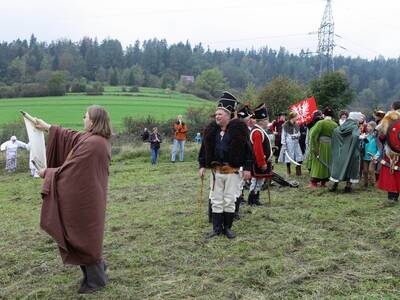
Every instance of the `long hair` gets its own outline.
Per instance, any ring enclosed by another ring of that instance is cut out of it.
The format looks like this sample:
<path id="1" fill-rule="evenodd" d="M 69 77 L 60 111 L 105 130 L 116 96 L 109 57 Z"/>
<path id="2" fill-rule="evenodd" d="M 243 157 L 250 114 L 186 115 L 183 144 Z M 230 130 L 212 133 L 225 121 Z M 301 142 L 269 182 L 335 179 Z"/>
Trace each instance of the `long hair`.
<path id="1" fill-rule="evenodd" d="M 89 117 L 92 122 L 92 125 L 86 131 L 90 132 L 95 135 L 99 135 L 107 139 L 110 139 L 112 132 L 111 128 L 110 119 L 108 113 L 103 107 L 97 105 L 93 105 L 89 107 L 88 106 L 87 110 Z"/>

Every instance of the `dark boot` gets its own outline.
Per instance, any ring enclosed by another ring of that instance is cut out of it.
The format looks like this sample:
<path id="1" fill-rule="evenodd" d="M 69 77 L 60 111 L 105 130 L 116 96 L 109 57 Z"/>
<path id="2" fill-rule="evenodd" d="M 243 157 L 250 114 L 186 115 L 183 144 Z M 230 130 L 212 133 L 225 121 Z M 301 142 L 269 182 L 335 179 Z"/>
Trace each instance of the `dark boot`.
<path id="1" fill-rule="evenodd" d="M 211 199 L 209 199 L 208 204 L 208 219 L 209 223 L 212 223 L 212 208 Z"/>
<path id="2" fill-rule="evenodd" d="M 391 201 L 398 202 L 399 197 L 399 193 L 392 192 L 388 192 L 388 200 Z"/>
<path id="3" fill-rule="evenodd" d="M 80 265 L 81 270 L 83 274 L 83 279 L 81 281 L 81 286 L 82 288 L 83 284 L 85 284 L 87 280 L 87 274 L 85 265 Z"/>
<path id="4" fill-rule="evenodd" d="M 351 193 L 352 191 L 352 184 L 351 183 L 347 183 L 344 189 L 344 192 L 347 193 Z"/>
<path id="5" fill-rule="evenodd" d="M 240 197 L 239 197 L 236 199 L 235 206 L 234 220 L 240 220 L 240 216 L 239 212 L 241 200 L 240 201 Z"/>
<path id="6" fill-rule="evenodd" d="M 250 191 L 249 195 L 248 196 L 248 204 L 251 206 L 255 204 L 254 202 L 255 200 L 255 195 L 254 191 Z"/>
<path id="7" fill-rule="evenodd" d="M 291 174 L 291 167 L 290 163 L 288 163 L 286 164 L 287 168 L 287 175 L 290 176 Z"/>
<path id="8" fill-rule="evenodd" d="M 259 206 L 263 205 L 261 204 L 259 198 L 260 200 L 260 191 L 258 191 L 255 195 L 254 201 L 254 205 Z"/>
<path id="9" fill-rule="evenodd" d="M 224 219 L 224 234 L 228 237 L 226 238 L 231 239 L 235 238 L 235 234 L 233 233 L 231 229 L 234 217 L 234 213 L 229 213 L 225 212 L 223 213 Z"/>
<path id="10" fill-rule="evenodd" d="M 296 176 L 301 176 L 302 174 L 301 170 L 301 166 L 296 166 Z"/>
<path id="11" fill-rule="evenodd" d="M 104 287 L 105 287 L 106 284 L 108 280 L 107 276 L 105 272 L 106 270 L 106 266 L 104 261 L 102 260 L 101 262 L 96 264 L 83 266 L 83 268 L 81 267 L 82 271 L 86 274 L 86 280 L 82 282 L 81 286 L 78 292 L 78 293 L 83 294 L 93 293 L 94 292 Z"/>
<path id="12" fill-rule="evenodd" d="M 336 181 L 329 190 L 331 192 L 336 192 L 338 187 L 338 183 Z"/>
<path id="13" fill-rule="evenodd" d="M 207 236 L 208 239 L 219 235 L 222 233 L 223 229 L 222 227 L 223 223 L 223 213 L 212 213 L 212 219 L 213 229 Z"/>
<path id="14" fill-rule="evenodd" d="M 240 206 L 244 205 L 245 203 L 244 196 L 243 192 L 239 197 L 239 202 Z"/>

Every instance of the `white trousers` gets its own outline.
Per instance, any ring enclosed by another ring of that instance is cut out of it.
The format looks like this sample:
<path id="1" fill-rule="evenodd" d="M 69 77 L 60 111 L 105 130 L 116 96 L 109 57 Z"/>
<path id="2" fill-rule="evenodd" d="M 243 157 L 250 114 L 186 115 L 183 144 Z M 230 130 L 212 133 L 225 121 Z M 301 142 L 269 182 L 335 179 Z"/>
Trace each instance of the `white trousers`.
<path id="1" fill-rule="evenodd" d="M 254 176 L 251 180 L 251 184 L 249 189 L 250 193 L 252 191 L 254 191 L 254 193 L 261 191 L 263 185 L 265 180 L 265 178 L 254 178 Z"/>
<path id="2" fill-rule="evenodd" d="M 211 175 L 211 191 L 210 196 L 212 207 L 212 212 L 215 213 L 224 213 L 222 212 L 235 213 L 235 205 L 236 199 L 240 193 L 240 185 L 241 177 L 239 173 L 223 174 L 215 172 L 213 177 Z"/>

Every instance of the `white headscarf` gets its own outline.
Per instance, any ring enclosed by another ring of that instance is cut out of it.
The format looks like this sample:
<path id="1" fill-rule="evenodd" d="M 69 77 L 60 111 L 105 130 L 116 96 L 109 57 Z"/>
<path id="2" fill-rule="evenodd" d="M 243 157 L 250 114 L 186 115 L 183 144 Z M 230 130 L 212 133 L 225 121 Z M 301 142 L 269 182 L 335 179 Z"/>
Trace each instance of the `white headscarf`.
<path id="1" fill-rule="evenodd" d="M 349 115 L 348 119 L 352 119 L 357 121 L 359 122 L 363 120 L 364 116 L 361 112 L 350 112 Z"/>

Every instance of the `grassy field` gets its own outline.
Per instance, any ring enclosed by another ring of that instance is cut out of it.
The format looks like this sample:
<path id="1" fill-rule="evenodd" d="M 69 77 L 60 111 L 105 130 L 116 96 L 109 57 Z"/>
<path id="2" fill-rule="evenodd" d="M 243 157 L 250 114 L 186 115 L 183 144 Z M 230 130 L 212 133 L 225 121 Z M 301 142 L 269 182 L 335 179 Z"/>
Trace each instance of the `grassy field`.
<path id="1" fill-rule="evenodd" d="M 9 99 L 0 99 L 0 125 L 18 120 L 21 118 L 19 111 L 22 110 L 26 111 L 33 115 L 40 117 L 54 124 L 58 124 L 72 128 L 82 128 L 82 117 L 86 108 L 93 104 L 102 105 L 109 111 L 114 128 L 119 129 L 122 124 L 122 119 L 127 116 L 140 117 L 147 117 L 149 114 L 159 120 L 164 120 L 175 118 L 177 114 L 185 114 L 187 107 L 197 107 L 205 105 L 211 105 L 211 102 L 203 100 L 192 95 L 177 93 L 179 92 L 167 92 L 161 89 L 145 88 L 140 88 L 140 93 L 122 93 L 120 87 L 106 87 L 104 96 L 87 96 L 83 94 L 70 94 L 66 96 L 60 97 L 21 98 Z"/>
<path id="2" fill-rule="evenodd" d="M 306 188 L 307 176 L 302 176 L 300 189 L 272 187 L 272 206 L 253 207 L 243 206 L 243 218 L 232 227 L 238 237 L 231 241 L 222 236 L 206 242 L 204 235 L 210 228 L 205 215 L 208 190 L 206 185 L 201 209 L 197 204 L 200 182 L 197 176 L 197 165 L 194 161 L 198 146 L 188 144 L 188 162 L 172 164 L 168 162 L 169 151 L 165 144 L 161 151 L 161 163 L 155 168 L 150 167 L 148 150 L 144 146 L 135 149 L 123 148 L 120 154 L 114 157 L 111 169 L 104 252 L 109 265 L 110 284 L 106 289 L 94 295 L 80 298 L 95 299 L 320 299 L 400 299 L 400 265 L 399 206 L 390 207 L 384 203 L 385 194 L 374 189 L 362 190 L 357 186 L 354 194 L 329 193 L 325 188 L 313 191 Z M 0 299 L 76 299 L 81 274 L 78 267 L 63 267 L 54 242 L 39 229 L 41 180 L 32 180 L 25 172 L 9 175 L 0 175 Z M 266 204 L 266 191 L 261 197 Z M 283 168 L 279 165 L 276 169 L 282 173 Z"/>

